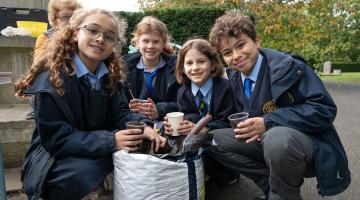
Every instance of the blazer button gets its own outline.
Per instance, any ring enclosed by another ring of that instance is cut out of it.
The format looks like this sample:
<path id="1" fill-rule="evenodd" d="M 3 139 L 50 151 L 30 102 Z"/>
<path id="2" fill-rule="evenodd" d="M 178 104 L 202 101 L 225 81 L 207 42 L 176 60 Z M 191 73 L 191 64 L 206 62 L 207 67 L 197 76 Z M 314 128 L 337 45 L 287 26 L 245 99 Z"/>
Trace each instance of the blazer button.
<path id="1" fill-rule="evenodd" d="M 303 73 L 303 71 L 302 70 L 298 70 L 297 73 L 298 75 L 302 75 Z"/>

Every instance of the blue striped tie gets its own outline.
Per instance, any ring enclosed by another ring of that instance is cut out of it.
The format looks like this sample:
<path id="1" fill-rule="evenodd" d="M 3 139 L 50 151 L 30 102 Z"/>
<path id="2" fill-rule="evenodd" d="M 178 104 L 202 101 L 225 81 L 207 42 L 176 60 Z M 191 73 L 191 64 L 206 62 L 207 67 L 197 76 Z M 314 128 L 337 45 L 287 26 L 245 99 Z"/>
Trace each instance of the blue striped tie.
<path id="1" fill-rule="evenodd" d="M 251 89 L 252 80 L 248 78 L 245 78 L 244 83 L 244 91 L 247 98 L 249 99 L 251 95 L 252 90 Z"/>

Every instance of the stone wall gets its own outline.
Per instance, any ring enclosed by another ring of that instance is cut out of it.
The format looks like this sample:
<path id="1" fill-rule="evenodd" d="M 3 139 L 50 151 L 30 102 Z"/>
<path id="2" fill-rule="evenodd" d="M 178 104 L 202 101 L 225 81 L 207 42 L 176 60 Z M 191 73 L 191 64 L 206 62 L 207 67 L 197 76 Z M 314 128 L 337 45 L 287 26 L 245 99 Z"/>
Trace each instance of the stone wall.
<path id="1" fill-rule="evenodd" d="M 30 120 L 24 120 L 24 116 L 30 109 L 30 105 L 23 104 L 28 102 L 18 100 L 14 95 L 14 84 L 19 77 L 25 72 L 31 64 L 34 45 L 37 38 L 27 37 L 8 37 L 0 36 L 0 72 L 11 72 L 12 74 L 11 78 L 12 82 L 6 84 L 0 85 L 0 108 L 1 112 L 0 117 L 0 142 L 2 147 L 4 167 L 9 168 L 20 167 L 27 151 L 30 145 L 31 137 L 34 127 L 34 121 Z M 0 7 L 31 8 L 47 9 L 49 0 L 0 0 Z"/>
<path id="2" fill-rule="evenodd" d="M 22 163 L 30 144 L 32 132 L 35 126 L 34 121 L 30 121 L 22 120 L 24 121 L 2 122 L 0 124 L 0 139 L 3 151 L 4 164 L 4 168 L 13 168 L 20 167 Z"/>
<path id="3" fill-rule="evenodd" d="M 47 9 L 47 7 L 49 0 L 0 0 L 0 6 L 3 7 L 8 7 L 25 8 L 38 8 Z"/>
<path id="4" fill-rule="evenodd" d="M 24 120 L 25 113 L 23 111 L 29 112 L 29 105 L 22 104 L 28 102 L 18 100 L 14 95 L 14 84 L 21 75 L 26 72 L 32 61 L 32 57 L 35 41 L 37 39 L 30 37 L 10 37 L 0 36 L 0 72 L 11 72 L 11 83 L 0 84 L 0 141 L 3 151 L 3 157 L 4 167 L 7 168 L 20 167 L 30 144 L 32 132 L 34 128 L 34 121 Z M 18 107 L 14 105 L 21 105 L 27 109 L 20 109 L 19 116 L 16 116 L 14 108 Z"/>
<path id="5" fill-rule="evenodd" d="M 31 37 L 10 37 L 0 36 L 0 72 L 12 72 L 12 83 L 0 85 L 0 104 L 26 103 L 15 98 L 14 93 L 14 84 L 19 78 L 22 74 L 26 72 L 29 66 L 31 65 L 32 59 L 33 50 L 36 39 Z"/>
<path id="6" fill-rule="evenodd" d="M 31 111 L 31 107 L 27 104 L 0 104 L 0 144 L 3 150 L 3 160 L 5 168 L 9 168 L 20 167 L 22 163 L 28 148 L 29 148 L 32 135 L 35 125 L 34 120 L 25 120 L 24 116 Z"/>

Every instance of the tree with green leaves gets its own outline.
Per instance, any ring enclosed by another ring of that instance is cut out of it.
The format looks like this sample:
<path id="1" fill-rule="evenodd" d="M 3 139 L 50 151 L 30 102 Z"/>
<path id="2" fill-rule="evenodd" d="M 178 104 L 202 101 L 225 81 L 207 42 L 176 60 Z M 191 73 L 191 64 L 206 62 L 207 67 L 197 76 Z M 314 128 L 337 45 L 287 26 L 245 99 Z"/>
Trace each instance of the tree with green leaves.
<path id="1" fill-rule="evenodd" d="M 159 9 L 180 8 L 185 8 L 201 6 L 209 6 L 213 7 L 220 6 L 224 7 L 225 6 L 231 7 L 235 7 L 237 6 L 245 0 L 193 0 L 137 0 L 140 5 L 140 9 L 144 11 L 150 11 Z"/>
<path id="2" fill-rule="evenodd" d="M 151 10 L 155 10 L 187 8 L 197 6 L 201 6 L 216 7 L 221 6 L 230 9 L 237 9 L 252 15 L 255 19 L 257 30 L 261 37 L 262 46 L 299 54 L 316 67 L 327 60 L 336 61 L 360 61 L 360 0 L 349 0 L 345 1 L 341 0 L 253 0 L 249 1 L 239 0 L 200 0 L 196 1 L 188 0 L 139 0 L 143 10 L 147 11 Z M 184 29 L 191 29 L 188 24 L 184 24 Z"/>

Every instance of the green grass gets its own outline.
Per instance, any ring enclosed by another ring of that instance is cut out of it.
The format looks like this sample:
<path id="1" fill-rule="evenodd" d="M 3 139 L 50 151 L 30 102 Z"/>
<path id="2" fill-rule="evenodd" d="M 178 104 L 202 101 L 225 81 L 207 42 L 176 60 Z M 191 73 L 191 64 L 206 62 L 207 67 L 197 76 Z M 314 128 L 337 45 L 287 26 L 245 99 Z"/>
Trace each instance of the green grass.
<path id="1" fill-rule="evenodd" d="M 319 77 L 323 80 L 328 80 L 344 82 L 359 83 L 360 83 L 360 72 L 344 72 L 339 76 L 336 76 L 328 75 L 325 76 L 323 75 Z"/>

